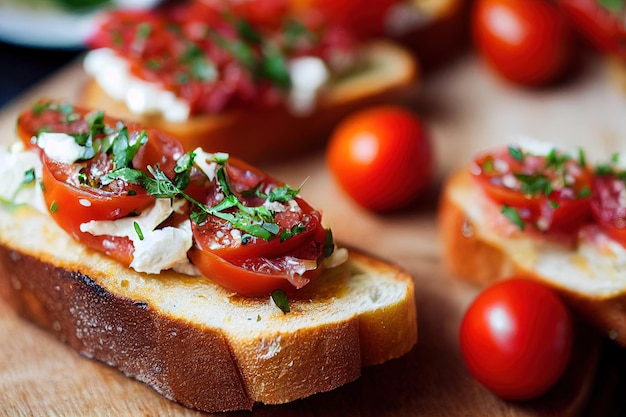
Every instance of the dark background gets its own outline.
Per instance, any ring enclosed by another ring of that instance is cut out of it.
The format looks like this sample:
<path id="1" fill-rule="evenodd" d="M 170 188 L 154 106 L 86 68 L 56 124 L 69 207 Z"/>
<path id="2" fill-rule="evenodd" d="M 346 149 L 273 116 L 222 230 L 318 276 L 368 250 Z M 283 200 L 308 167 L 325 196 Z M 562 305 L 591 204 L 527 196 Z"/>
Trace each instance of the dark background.
<path id="1" fill-rule="evenodd" d="M 12 99 L 18 97 L 30 87 L 38 83 L 76 58 L 83 52 L 79 49 L 63 50 L 23 47 L 6 43 L 0 41 L 0 107 L 4 106 Z"/>

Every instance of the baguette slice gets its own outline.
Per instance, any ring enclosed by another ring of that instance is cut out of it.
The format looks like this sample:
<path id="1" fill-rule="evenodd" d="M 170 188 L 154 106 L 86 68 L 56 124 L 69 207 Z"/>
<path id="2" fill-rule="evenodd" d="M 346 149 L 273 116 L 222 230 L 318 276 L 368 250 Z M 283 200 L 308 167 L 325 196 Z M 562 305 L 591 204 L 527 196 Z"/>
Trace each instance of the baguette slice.
<path id="1" fill-rule="evenodd" d="M 352 251 L 347 263 L 328 272 L 295 295 L 290 296 L 291 313 L 285 314 L 268 299 L 251 299 L 232 294 L 202 277 L 191 277 L 168 272 L 157 275 L 140 274 L 80 245 L 61 230 L 49 217 L 26 206 L 14 207 L 0 206 L 0 295 L 21 315 L 47 330 L 85 356 L 101 361 L 147 384 L 166 397 L 188 407 L 210 412 L 251 409 L 255 403 L 279 404 L 333 389 L 359 377 L 362 366 L 377 364 L 401 356 L 412 348 L 418 338 L 413 280 L 406 273 L 391 265 Z"/>
<path id="2" fill-rule="evenodd" d="M 466 168 L 455 173 L 446 181 L 441 199 L 438 218 L 440 235 L 443 245 L 443 258 L 449 269 L 455 276 L 481 286 L 486 286 L 495 281 L 519 273 L 540 281 L 558 291 L 569 305 L 604 334 L 622 346 L 626 346 L 626 252 L 614 242 L 612 247 L 581 241 L 576 247 L 520 232 L 512 235 L 503 235 L 492 227 L 495 218 L 499 216 L 499 208 L 489 201 L 479 188 L 472 181 Z"/>
<path id="3" fill-rule="evenodd" d="M 227 152 L 251 163 L 279 161 L 321 148 L 335 125 L 353 111 L 366 106 L 387 102 L 398 98 L 404 90 L 417 79 L 417 64 L 410 52 L 389 42 L 377 41 L 366 45 L 361 52 L 362 64 L 352 73 L 334 81 L 320 96 L 314 112 L 306 116 L 293 115 L 285 106 L 254 110 L 232 110 L 216 115 L 199 115 L 181 123 L 170 122 L 158 115 L 142 116 L 131 113 L 125 104 L 109 97 L 94 79 L 89 79 L 77 102 L 84 107 L 104 109 L 110 115 L 139 122 L 144 125 L 160 129 L 176 136 L 189 151 L 199 146 L 209 152 Z"/>

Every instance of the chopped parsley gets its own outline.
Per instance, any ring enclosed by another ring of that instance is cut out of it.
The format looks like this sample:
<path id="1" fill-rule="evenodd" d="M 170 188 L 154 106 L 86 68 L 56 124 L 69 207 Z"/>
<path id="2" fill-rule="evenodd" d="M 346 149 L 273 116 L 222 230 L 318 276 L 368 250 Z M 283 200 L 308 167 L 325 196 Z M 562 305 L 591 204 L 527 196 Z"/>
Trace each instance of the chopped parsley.
<path id="1" fill-rule="evenodd" d="M 209 207 L 197 201 L 183 191 L 187 185 L 195 154 L 189 153 L 179 159 L 176 166 L 174 179 L 168 178 L 163 171 L 156 167 L 148 167 L 150 175 L 142 171 L 126 167 L 120 168 L 107 173 L 101 178 L 101 182 L 105 185 L 119 179 L 142 186 L 146 189 L 149 194 L 159 198 L 183 198 L 190 202 L 194 208 L 190 216 L 191 220 L 197 224 L 203 223 L 210 215 L 226 221 L 244 233 L 242 237 L 242 244 L 249 244 L 252 237 L 260 238 L 268 241 L 277 236 L 283 241 L 305 231 L 305 227 L 297 224 L 289 230 L 281 230 L 274 220 L 274 214 L 266 206 L 258 206 L 250 207 L 243 204 L 231 191 L 226 176 L 226 172 L 223 165 L 226 161 L 223 154 L 218 154 L 213 161 L 222 164 L 217 170 L 217 180 L 224 195 L 224 199 L 214 207 Z M 278 201 L 286 203 L 295 197 L 298 193 L 287 186 L 278 187 L 276 192 L 270 192 L 268 199 L 274 198 Z"/>
<path id="2" fill-rule="evenodd" d="M 542 194 L 548 196 L 552 193 L 553 189 L 552 183 L 546 176 L 539 174 L 530 175 L 528 174 L 515 173 L 514 175 L 520 183 L 520 189 L 523 194 L 529 196 L 536 196 Z"/>
<path id="3" fill-rule="evenodd" d="M 618 13 L 624 10 L 625 6 L 625 1 L 623 0 L 598 0 L 598 4 L 605 9 L 612 13 Z"/>
<path id="4" fill-rule="evenodd" d="M 35 181 L 36 177 L 34 168 L 30 168 L 24 172 L 24 177 L 21 184 L 25 185 L 29 184 Z"/>
<path id="5" fill-rule="evenodd" d="M 133 225 L 134 229 L 140 241 L 143 241 L 144 239 L 144 235 L 139 224 L 135 221 L 134 220 Z"/>
<path id="6" fill-rule="evenodd" d="M 518 161 L 523 162 L 524 158 L 523 152 L 520 148 L 516 147 L 509 146 L 508 149 L 509 153 L 513 159 L 514 159 Z"/>
<path id="7" fill-rule="evenodd" d="M 520 230 L 525 230 L 525 224 L 520 215 L 518 210 L 516 208 L 507 206 L 502 206 L 501 212 L 507 219 L 520 228 Z"/>
<path id="8" fill-rule="evenodd" d="M 272 292 L 271 294 L 271 298 L 276 306 L 281 309 L 284 314 L 290 313 L 290 309 L 288 297 L 284 291 L 279 289 Z"/>

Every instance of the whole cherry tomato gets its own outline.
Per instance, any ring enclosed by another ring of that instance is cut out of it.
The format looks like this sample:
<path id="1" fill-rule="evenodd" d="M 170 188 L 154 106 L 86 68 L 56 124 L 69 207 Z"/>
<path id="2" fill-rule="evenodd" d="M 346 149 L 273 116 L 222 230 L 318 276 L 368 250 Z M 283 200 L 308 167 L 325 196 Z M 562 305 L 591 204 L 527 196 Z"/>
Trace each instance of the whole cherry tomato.
<path id="1" fill-rule="evenodd" d="M 557 382 L 569 362 L 573 340 L 573 325 L 570 313 L 559 297 L 549 288 L 533 280 L 516 277 L 493 285 L 479 294 L 466 312 L 460 327 L 460 347 L 463 358 L 472 375 L 482 384 L 500 397 L 511 400 L 524 400 L 536 397 L 544 393 Z"/>
<path id="2" fill-rule="evenodd" d="M 332 135 L 327 150 L 327 162 L 331 173 L 346 193 L 362 206 L 373 211 L 387 211 L 401 208 L 414 200 L 429 187 L 433 176 L 433 153 L 426 129 L 416 115 L 405 109 L 393 106 L 379 106 L 357 112 L 342 122 Z"/>
<path id="3" fill-rule="evenodd" d="M 477 49 L 491 67 L 504 78 L 521 85 L 537 86 L 551 82 L 564 73 L 571 59 L 573 47 L 573 39 L 572 32 L 565 18 L 556 7 L 545 0 L 477 0 L 474 6 L 472 18 L 472 36 Z"/>

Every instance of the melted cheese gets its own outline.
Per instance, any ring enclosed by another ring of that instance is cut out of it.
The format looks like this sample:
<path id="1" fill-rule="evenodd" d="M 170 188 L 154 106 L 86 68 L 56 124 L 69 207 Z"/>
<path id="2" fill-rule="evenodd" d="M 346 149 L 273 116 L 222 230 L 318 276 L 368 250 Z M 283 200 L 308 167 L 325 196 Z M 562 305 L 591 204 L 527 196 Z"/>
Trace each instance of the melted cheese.
<path id="1" fill-rule="evenodd" d="M 81 232 L 86 232 L 96 236 L 105 235 L 128 237 L 133 243 L 135 249 L 132 262 L 129 266 L 139 272 L 154 273 L 154 274 L 187 262 L 187 251 L 192 247 L 192 234 L 190 221 L 186 220 L 176 227 L 165 227 L 157 230 L 158 225 L 167 219 L 174 210 L 171 199 L 157 199 L 153 207 L 143 212 L 137 217 L 128 217 L 111 221 L 91 221 L 80 225 Z"/>

